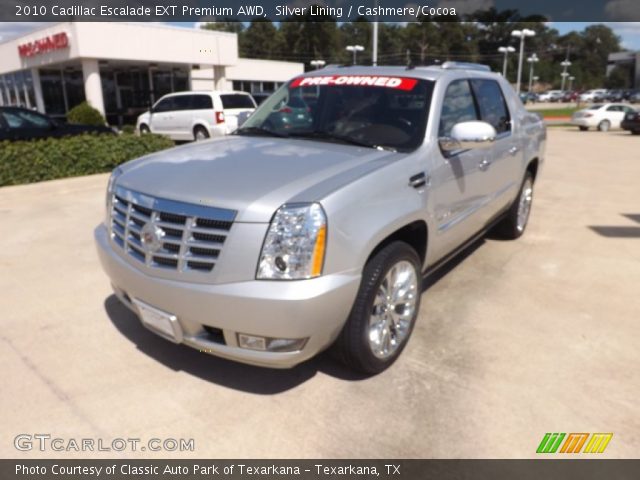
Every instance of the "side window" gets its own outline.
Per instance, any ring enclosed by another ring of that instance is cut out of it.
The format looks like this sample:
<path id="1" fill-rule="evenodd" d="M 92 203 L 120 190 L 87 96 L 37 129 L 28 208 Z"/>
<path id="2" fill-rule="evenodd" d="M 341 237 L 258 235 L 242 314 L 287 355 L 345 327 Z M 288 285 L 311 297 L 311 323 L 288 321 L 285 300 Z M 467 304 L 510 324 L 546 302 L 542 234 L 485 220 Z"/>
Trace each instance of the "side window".
<path id="1" fill-rule="evenodd" d="M 474 104 L 474 100 L 467 80 L 458 80 L 451 83 L 447 88 L 444 97 L 440 119 L 439 132 L 440 137 L 449 136 L 454 125 L 460 122 L 478 120 L 476 109 Z"/>
<path id="2" fill-rule="evenodd" d="M 192 98 L 191 109 L 196 110 L 204 110 L 208 109 L 209 110 L 213 109 L 213 104 L 211 96 L 207 95 L 194 95 L 190 98 Z"/>
<path id="3" fill-rule="evenodd" d="M 45 129 L 50 127 L 50 123 L 47 118 L 35 113 L 23 111 L 13 111 L 15 112 L 6 111 L 1 113 L 10 129 L 31 128 L 38 128 Z"/>
<path id="4" fill-rule="evenodd" d="M 181 95 L 179 96 L 173 97 L 173 106 L 171 110 L 176 111 L 182 111 L 190 109 L 191 101 L 191 95 Z"/>
<path id="5" fill-rule="evenodd" d="M 612 105 L 607 108 L 607 111 L 616 112 L 618 112 L 623 111 L 621 107 L 616 105 Z"/>
<path id="6" fill-rule="evenodd" d="M 480 119 L 492 125 L 498 134 L 511 130 L 510 116 L 504 96 L 498 82 L 494 80 L 480 79 L 472 79 L 471 83 L 473 90 L 480 112 Z"/>
<path id="7" fill-rule="evenodd" d="M 160 101 L 154 108 L 154 112 L 158 113 L 167 112 L 173 110 L 173 103 L 174 97 L 169 97 L 171 98 L 166 98 Z"/>

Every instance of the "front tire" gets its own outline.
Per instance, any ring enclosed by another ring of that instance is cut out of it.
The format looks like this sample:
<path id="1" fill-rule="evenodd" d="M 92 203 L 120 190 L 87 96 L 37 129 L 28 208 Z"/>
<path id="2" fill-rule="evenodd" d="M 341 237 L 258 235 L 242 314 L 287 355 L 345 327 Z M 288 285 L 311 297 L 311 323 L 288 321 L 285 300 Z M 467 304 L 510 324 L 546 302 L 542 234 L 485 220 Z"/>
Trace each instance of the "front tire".
<path id="1" fill-rule="evenodd" d="M 532 173 L 527 170 L 518 195 L 509 209 L 505 218 L 498 227 L 498 231 L 501 236 L 507 239 L 516 239 L 522 236 L 527 226 L 533 199 L 533 191 L 534 179 Z"/>
<path id="2" fill-rule="evenodd" d="M 141 124 L 139 128 L 140 134 L 141 135 L 146 135 L 151 133 L 150 130 L 150 128 L 145 124 Z"/>
<path id="3" fill-rule="evenodd" d="M 395 362 L 406 345 L 413 329 L 420 305 L 421 287 L 421 262 L 415 250 L 404 242 L 396 241 L 383 248 L 370 259 L 364 267 L 360 288 L 348 319 L 333 348 L 339 359 L 352 369 L 368 374 L 376 374 L 383 371 Z"/>

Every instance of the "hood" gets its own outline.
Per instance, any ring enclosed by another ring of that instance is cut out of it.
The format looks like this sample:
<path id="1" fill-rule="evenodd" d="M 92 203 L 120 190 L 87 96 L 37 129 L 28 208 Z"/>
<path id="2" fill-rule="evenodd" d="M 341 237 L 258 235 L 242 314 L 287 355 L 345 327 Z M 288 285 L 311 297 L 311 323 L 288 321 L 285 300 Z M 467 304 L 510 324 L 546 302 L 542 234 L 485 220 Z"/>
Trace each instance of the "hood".
<path id="1" fill-rule="evenodd" d="M 117 182 L 119 186 L 157 197 L 195 204 L 237 210 L 237 222 L 269 222 L 276 209 L 288 201 L 320 201 L 322 197 L 349 182 L 406 155 L 368 148 L 299 139 L 285 139 L 265 137 L 229 136 L 220 139 L 195 143 L 153 154 L 125 164 Z"/>

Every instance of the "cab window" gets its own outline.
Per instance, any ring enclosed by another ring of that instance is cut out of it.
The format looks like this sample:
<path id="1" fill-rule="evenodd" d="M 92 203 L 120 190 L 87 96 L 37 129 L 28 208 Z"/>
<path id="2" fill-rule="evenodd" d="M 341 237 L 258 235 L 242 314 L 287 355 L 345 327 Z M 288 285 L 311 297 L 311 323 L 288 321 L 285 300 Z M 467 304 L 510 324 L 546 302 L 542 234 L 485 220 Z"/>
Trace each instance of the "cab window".
<path id="1" fill-rule="evenodd" d="M 481 120 L 488 123 L 493 126 L 498 134 L 510 131 L 511 127 L 510 117 L 505 98 L 497 81 L 485 79 L 472 79 L 471 84 L 478 107 Z"/>
<path id="2" fill-rule="evenodd" d="M 442 137 L 450 136 L 451 130 L 455 124 L 462 122 L 478 120 L 478 117 L 468 80 L 456 80 L 448 86 L 444 96 L 441 115 L 440 117 L 439 136 Z"/>

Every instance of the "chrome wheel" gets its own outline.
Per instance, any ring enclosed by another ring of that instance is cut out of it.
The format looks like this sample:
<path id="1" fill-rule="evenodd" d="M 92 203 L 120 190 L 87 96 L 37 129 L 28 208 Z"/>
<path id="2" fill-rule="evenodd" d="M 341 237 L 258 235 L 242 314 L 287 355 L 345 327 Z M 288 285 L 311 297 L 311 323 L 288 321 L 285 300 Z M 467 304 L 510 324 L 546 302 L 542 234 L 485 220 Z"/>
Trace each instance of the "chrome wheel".
<path id="1" fill-rule="evenodd" d="M 369 321 L 368 339 L 370 348 L 376 358 L 385 359 L 393 355 L 408 337 L 418 301 L 418 280 L 415 268 L 409 261 L 403 260 L 391 266 L 381 283 L 375 297 Z"/>
<path id="2" fill-rule="evenodd" d="M 533 183 L 531 178 L 527 177 L 523 185 L 519 201 L 517 216 L 517 230 L 521 233 L 523 232 L 527 224 L 531 208 L 533 196 Z"/>

